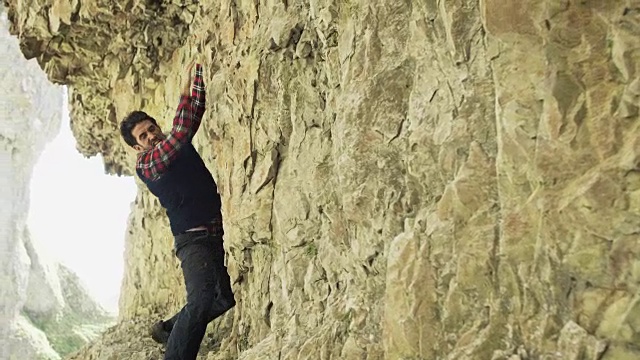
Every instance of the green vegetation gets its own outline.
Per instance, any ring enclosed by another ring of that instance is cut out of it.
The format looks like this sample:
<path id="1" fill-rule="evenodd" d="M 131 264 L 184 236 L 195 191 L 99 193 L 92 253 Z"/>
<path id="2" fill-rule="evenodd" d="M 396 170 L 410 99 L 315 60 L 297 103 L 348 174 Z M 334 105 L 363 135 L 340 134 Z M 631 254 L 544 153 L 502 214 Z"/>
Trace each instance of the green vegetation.
<path id="1" fill-rule="evenodd" d="M 43 331 L 46 335 L 53 349 L 63 357 L 78 350 L 88 342 L 108 327 L 113 324 L 114 320 L 110 317 L 104 315 L 98 316 L 92 319 L 87 319 L 86 315 L 72 312 L 70 308 L 65 308 L 62 314 L 58 314 L 50 316 L 43 316 L 23 311 L 23 315 L 37 328 Z"/>
<path id="2" fill-rule="evenodd" d="M 306 247 L 305 253 L 309 256 L 312 257 L 316 257 L 318 253 L 318 250 L 316 245 L 314 244 L 316 243 L 308 243 Z"/>
<path id="3" fill-rule="evenodd" d="M 44 332 L 52 348 L 63 357 L 78 350 L 96 337 L 110 326 L 115 324 L 116 319 L 104 311 L 88 294 L 75 274 L 61 264 L 58 269 L 62 287 L 62 292 L 65 304 L 61 312 L 42 314 L 23 310 L 22 315 L 31 322 L 33 326 Z"/>

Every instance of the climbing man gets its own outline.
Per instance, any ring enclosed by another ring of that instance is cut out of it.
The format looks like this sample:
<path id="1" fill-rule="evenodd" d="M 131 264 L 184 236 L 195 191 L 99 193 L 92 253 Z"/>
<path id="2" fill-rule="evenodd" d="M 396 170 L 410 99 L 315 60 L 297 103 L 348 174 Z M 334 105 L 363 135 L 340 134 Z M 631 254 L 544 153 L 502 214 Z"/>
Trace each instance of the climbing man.
<path id="1" fill-rule="evenodd" d="M 157 322 L 151 329 L 151 335 L 154 340 L 166 346 L 164 360 L 195 360 L 209 322 L 222 315 L 236 305 L 224 259 L 221 201 L 214 179 L 192 144 L 192 140 L 200 125 L 205 109 L 205 91 L 201 64 L 196 64 L 192 87 L 192 74 L 194 62 L 187 66 L 182 82 L 180 99 L 170 133 L 165 136 L 154 118 L 141 111 L 133 111 L 121 122 L 120 129 L 124 141 L 137 151 L 136 173 L 165 208 L 173 235 L 175 254 L 180 261 L 186 287 L 187 297 L 186 305 L 169 320 Z"/>

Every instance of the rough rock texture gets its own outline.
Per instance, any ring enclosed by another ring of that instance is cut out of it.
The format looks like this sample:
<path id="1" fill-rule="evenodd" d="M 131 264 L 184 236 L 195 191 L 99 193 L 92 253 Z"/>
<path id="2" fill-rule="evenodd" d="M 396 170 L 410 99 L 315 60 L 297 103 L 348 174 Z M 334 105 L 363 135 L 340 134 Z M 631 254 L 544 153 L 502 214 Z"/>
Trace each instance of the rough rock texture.
<path id="1" fill-rule="evenodd" d="M 81 153 L 103 153 L 107 173 L 131 174 L 134 157 L 120 141 L 116 124 L 130 111 L 141 107 L 169 126 L 176 104 L 180 69 L 193 54 L 199 54 L 207 72 L 208 109 L 195 143 L 218 181 L 224 204 L 226 244 L 238 307 L 212 326 L 201 353 L 206 359 L 640 359 L 640 188 L 638 111 L 640 96 L 640 1 L 497 0 L 267 1 L 148 1 L 104 2 L 5 0 L 24 55 L 36 58 L 52 80 L 70 85 L 73 128 Z M 76 355 L 80 359 L 150 359 L 162 353 L 145 336 L 147 324 L 180 308 L 184 294 L 165 216 L 157 200 L 141 187 L 130 220 L 119 325 L 94 345 Z"/>
<path id="2" fill-rule="evenodd" d="M 110 320 L 92 299 L 88 298 L 84 289 L 75 275 L 40 252 L 31 239 L 26 224 L 28 212 L 30 178 L 36 161 L 46 144 L 58 133 L 62 116 L 63 89 L 50 83 L 35 60 L 26 61 L 20 51 L 17 39 L 8 33 L 9 23 L 4 9 L 0 6 L 0 89 L 0 325 L 0 359 L 59 359 L 60 355 L 75 350 L 95 337 Z"/>

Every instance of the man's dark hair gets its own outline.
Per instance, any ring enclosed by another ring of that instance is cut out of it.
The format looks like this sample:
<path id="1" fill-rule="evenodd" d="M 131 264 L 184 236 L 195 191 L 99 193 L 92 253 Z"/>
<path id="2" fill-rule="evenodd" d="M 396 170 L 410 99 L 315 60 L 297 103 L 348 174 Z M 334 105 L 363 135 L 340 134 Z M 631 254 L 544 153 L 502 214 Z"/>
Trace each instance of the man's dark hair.
<path id="1" fill-rule="evenodd" d="M 127 115 L 123 120 L 120 125 L 120 131 L 122 136 L 126 143 L 132 147 L 138 144 L 137 140 L 133 137 L 132 132 L 133 128 L 139 123 L 146 120 L 150 120 L 154 125 L 158 126 L 156 120 L 143 111 L 134 111 Z"/>

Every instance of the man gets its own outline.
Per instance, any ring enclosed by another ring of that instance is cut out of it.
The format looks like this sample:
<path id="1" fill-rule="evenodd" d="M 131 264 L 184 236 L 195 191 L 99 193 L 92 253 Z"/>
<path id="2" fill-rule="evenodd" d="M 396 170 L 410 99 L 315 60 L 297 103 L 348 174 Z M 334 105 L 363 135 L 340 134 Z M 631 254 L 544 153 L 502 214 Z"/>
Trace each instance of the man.
<path id="1" fill-rule="evenodd" d="M 201 65 L 197 63 L 191 90 L 193 61 L 187 68 L 181 89 L 180 100 L 169 136 L 163 134 L 155 119 L 141 111 L 133 111 L 121 123 L 120 130 L 125 142 L 137 151 L 136 173 L 158 199 L 166 210 L 174 239 L 175 256 L 180 260 L 187 292 L 187 303 L 177 314 L 167 321 L 160 321 L 153 326 L 151 335 L 154 340 L 166 345 L 165 360 L 195 360 L 208 323 L 236 305 L 224 259 L 221 201 L 214 179 L 192 144 L 192 140 L 200 125 L 205 109 L 205 92 Z"/>

